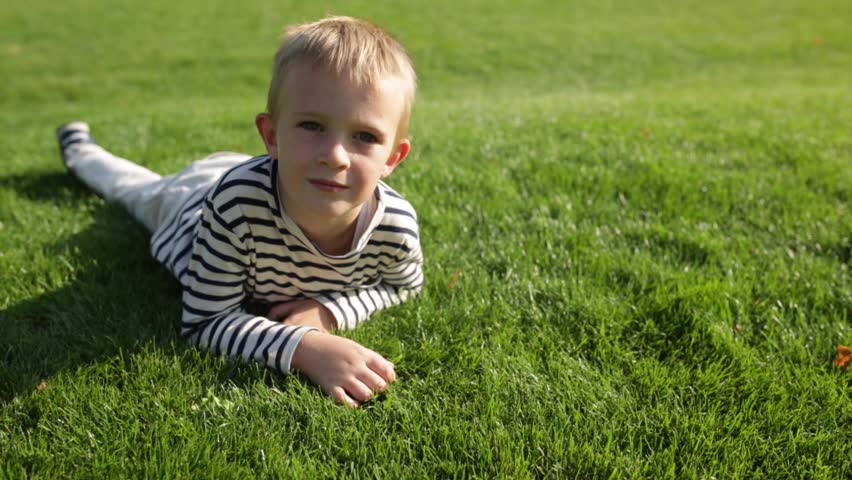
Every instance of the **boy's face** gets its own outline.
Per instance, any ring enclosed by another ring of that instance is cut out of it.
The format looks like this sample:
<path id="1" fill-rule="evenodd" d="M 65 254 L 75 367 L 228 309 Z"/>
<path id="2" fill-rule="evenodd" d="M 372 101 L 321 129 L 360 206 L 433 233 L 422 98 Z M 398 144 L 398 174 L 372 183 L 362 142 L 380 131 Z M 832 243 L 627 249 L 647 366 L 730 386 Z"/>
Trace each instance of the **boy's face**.
<path id="1" fill-rule="evenodd" d="M 359 86 L 348 80 L 298 62 L 289 71 L 283 83 L 283 99 L 276 122 L 267 114 L 258 115 L 257 126 L 271 157 L 278 160 L 279 192 L 284 210 L 301 226 L 331 222 L 337 225 L 348 225 L 356 220 L 361 207 L 374 191 L 379 180 L 392 172 L 411 149 L 408 139 L 396 139 L 404 107 L 404 92 L 401 82 L 393 77 L 384 79 L 376 85 Z"/>

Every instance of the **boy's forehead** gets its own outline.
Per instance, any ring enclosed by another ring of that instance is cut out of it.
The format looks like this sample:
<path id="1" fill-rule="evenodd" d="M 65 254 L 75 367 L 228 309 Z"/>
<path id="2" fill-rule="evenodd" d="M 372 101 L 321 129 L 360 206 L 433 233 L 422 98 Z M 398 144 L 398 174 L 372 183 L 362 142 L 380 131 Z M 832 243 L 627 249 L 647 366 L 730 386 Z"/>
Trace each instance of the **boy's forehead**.
<path id="1" fill-rule="evenodd" d="M 281 91 L 283 99 L 300 99 L 306 94 L 322 95 L 327 94 L 338 94 L 345 91 L 348 95 L 356 95 L 365 99 L 400 100 L 405 102 L 405 85 L 401 78 L 390 74 L 382 75 L 368 81 L 358 81 L 356 77 L 346 72 L 335 73 L 330 69 L 304 62 L 297 62 L 288 70 L 283 82 L 281 82 Z"/>
<path id="2" fill-rule="evenodd" d="M 317 85 L 321 81 L 354 87 L 368 91 L 380 92 L 388 89 L 403 88 L 403 83 L 399 76 L 388 73 L 374 72 L 368 75 L 358 75 L 348 69 L 337 71 L 319 64 L 306 61 L 295 61 L 288 69 L 281 87 L 286 88 L 295 84 L 306 85 Z"/>

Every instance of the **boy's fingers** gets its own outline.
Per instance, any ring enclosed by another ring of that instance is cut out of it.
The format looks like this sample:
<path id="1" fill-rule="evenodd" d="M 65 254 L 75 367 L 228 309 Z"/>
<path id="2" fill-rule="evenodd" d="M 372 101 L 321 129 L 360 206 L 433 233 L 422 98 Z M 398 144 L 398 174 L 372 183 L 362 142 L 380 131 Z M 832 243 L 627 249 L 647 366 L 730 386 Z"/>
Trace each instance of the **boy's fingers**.
<path id="1" fill-rule="evenodd" d="M 295 306 L 291 303 L 282 303 L 284 304 L 279 304 L 271 308 L 267 314 L 267 318 L 274 320 L 280 320 L 285 318 L 290 315 Z"/>
<path id="2" fill-rule="evenodd" d="M 284 320 L 288 317 L 301 310 L 306 305 L 306 300 L 296 300 L 278 304 L 272 307 L 267 314 L 267 318 L 274 320 Z"/>
<path id="3" fill-rule="evenodd" d="M 369 388 L 375 393 L 377 392 L 381 392 L 387 389 L 388 385 L 388 382 L 384 380 L 381 376 L 371 370 L 367 370 L 367 371 L 361 374 L 360 380 Z"/>
<path id="4" fill-rule="evenodd" d="M 361 402 L 365 402 L 371 399 L 374 393 L 371 389 L 360 380 L 353 378 L 346 386 L 345 390 L 349 395 L 351 397 L 357 401 Z"/>
<path id="5" fill-rule="evenodd" d="M 374 358 L 370 359 L 367 363 L 368 367 L 374 372 L 383 378 L 388 383 L 392 382 L 396 380 L 396 376 L 393 363 L 389 361 L 377 354 Z"/>
<path id="6" fill-rule="evenodd" d="M 343 388 L 339 387 L 334 387 L 331 392 L 331 396 L 337 404 L 345 405 L 351 408 L 357 408 L 360 404 L 350 397 Z"/>

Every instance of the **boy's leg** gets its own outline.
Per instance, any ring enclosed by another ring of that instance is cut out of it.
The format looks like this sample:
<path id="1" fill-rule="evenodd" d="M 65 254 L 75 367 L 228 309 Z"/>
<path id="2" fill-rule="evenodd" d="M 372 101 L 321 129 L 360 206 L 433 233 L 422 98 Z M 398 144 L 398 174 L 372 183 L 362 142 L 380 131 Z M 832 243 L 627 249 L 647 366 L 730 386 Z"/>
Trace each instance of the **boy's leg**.
<path id="1" fill-rule="evenodd" d="M 136 220 L 142 222 L 151 232 L 155 228 L 162 200 L 159 194 L 163 186 L 162 176 L 128 160 L 115 156 L 95 143 L 91 136 L 88 125 L 83 122 L 74 122 L 62 126 L 56 131 L 65 167 L 105 200 L 122 204 Z"/>
<path id="2" fill-rule="evenodd" d="M 221 177 L 228 170 L 251 158 L 249 155 L 231 152 L 218 152 L 193 162 L 177 173 L 163 177 L 158 195 L 160 199 L 159 212 L 155 220 L 155 228 L 152 233 L 164 225 L 170 224 L 172 220 L 180 214 L 183 207 L 193 198 L 197 199 L 199 191 L 207 192 Z"/>
<path id="3" fill-rule="evenodd" d="M 152 233 L 171 220 L 190 197 L 200 189 L 206 189 L 213 185 L 225 171 L 250 158 L 248 155 L 229 152 L 220 152 L 195 162 L 176 174 L 164 177 L 130 161 L 113 155 L 96 144 L 92 138 L 88 125 L 82 122 L 73 122 L 58 128 L 57 135 L 65 167 L 106 200 L 120 203 Z"/>

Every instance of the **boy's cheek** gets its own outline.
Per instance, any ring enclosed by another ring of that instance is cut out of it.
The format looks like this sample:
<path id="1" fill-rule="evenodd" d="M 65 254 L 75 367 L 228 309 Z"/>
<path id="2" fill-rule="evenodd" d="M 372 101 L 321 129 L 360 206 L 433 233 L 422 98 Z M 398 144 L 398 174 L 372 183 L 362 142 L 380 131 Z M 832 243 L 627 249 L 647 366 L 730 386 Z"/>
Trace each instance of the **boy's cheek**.
<path id="1" fill-rule="evenodd" d="M 279 159 L 286 161 L 290 165 L 306 165 L 310 164 L 312 160 L 316 159 L 319 154 L 316 149 L 311 147 L 313 146 L 308 143 L 304 142 L 294 142 L 285 147 L 280 145 L 278 149 Z"/>

